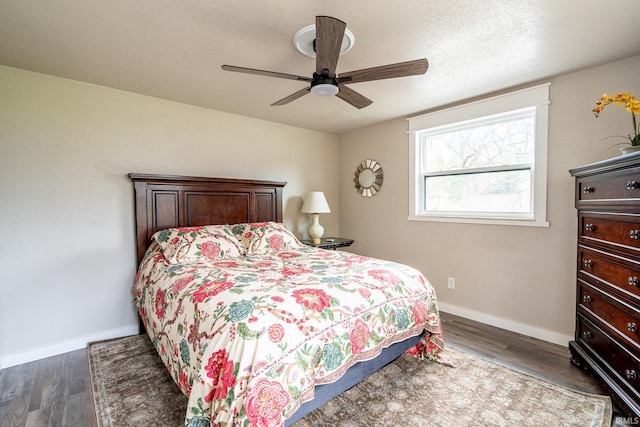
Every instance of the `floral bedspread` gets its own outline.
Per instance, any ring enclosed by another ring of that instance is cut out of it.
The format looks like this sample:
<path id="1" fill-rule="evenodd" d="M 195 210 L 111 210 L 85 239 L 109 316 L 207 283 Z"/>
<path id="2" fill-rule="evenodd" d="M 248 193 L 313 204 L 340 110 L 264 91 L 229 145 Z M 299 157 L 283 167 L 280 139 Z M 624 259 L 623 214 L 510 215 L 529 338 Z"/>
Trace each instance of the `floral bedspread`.
<path id="1" fill-rule="evenodd" d="M 178 264 L 168 263 L 154 241 L 140 265 L 135 284 L 137 306 L 148 333 L 167 368 L 181 390 L 189 399 L 185 422 L 186 426 L 280 426 L 303 402 L 312 398 L 314 385 L 335 381 L 355 362 L 373 358 L 388 346 L 424 331 L 424 338 L 416 351 L 437 353 L 442 347 L 441 324 L 434 290 L 421 273 L 407 266 L 344 252 L 302 247 L 273 254 Z"/>

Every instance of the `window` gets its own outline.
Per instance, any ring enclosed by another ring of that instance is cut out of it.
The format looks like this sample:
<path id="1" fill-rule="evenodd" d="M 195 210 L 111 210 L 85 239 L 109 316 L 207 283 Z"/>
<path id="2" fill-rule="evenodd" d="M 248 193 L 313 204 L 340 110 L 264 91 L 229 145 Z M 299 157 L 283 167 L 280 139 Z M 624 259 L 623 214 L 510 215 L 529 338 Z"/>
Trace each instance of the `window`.
<path id="1" fill-rule="evenodd" d="M 546 226 L 546 174 L 548 97 L 549 85 L 546 84 L 409 119 L 410 148 L 410 220 L 422 220 Z"/>

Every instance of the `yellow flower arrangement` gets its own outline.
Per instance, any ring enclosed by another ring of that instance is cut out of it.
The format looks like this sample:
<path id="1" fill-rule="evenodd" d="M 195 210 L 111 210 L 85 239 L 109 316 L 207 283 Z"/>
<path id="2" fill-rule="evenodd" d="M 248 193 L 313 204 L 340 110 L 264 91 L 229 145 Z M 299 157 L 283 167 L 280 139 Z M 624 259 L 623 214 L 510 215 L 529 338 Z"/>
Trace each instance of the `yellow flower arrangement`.
<path id="1" fill-rule="evenodd" d="M 627 136 L 632 146 L 640 146 L 640 130 L 638 127 L 636 117 L 640 112 L 640 100 L 632 96 L 631 92 L 624 93 L 620 93 L 610 96 L 605 93 L 596 103 L 596 107 L 592 110 L 597 118 L 606 105 L 613 103 L 616 105 L 623 106 L 627 111 L 631 112 L 633 127 L 633 135 L 629 134 Z"/>

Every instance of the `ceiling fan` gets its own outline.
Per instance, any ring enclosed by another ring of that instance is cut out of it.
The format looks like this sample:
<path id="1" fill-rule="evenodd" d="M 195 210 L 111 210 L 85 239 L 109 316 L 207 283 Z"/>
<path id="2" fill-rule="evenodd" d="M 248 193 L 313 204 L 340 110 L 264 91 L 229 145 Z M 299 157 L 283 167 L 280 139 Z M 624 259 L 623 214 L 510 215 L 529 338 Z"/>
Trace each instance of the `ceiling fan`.
<path id="1" fill-rule="evenodd" d="M 300 90 L 270 105 L 279 106 L 287 104 L 311 92 L 319 95 L 330 96 L 334 95 L 359 109 L 369 105 L 374 102 L 345 85 L 377 80 L 424 74 L 428 68 L 428 62 L 426 58 L 347 72 L 336 75 L 336 68 L 346 28 L 346 23 L 338 19 L 327 16 L 317 16 L 315 27 L 315 40 L 312 41 L 316 59 L 316 70 L 311 78 L 302 76 L 270 71 L 227 65 L 222 65 L 222 70 L 307 82 L 311 85 Z"/>

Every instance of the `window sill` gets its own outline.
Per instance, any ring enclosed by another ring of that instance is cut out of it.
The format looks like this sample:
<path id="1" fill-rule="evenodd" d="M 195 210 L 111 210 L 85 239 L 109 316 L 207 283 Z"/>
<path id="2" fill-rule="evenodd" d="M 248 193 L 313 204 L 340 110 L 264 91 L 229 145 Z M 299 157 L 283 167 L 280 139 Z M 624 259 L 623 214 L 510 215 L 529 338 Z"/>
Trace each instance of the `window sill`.
<path id="1" fill-rule="evenodd" d="M 459 217 L 447 217 L 425 216 L 410 216 L 406 219 L 410 221 L 443 222 L 456 223 L 479 224 L 498 225 L 518 226 L 541 227 L 548 227 L 550 226 L 549 222 L 532 219 L 515 219 L 493 218 L 481 218 Z"/>

